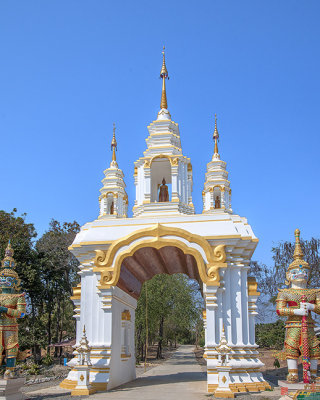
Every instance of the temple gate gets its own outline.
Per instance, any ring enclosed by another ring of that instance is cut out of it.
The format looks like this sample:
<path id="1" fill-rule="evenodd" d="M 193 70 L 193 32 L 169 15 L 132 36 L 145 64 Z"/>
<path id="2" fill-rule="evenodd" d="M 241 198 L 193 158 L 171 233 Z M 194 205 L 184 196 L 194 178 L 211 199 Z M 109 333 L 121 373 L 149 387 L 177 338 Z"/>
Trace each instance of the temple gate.
<path id="1" fill-rule="evenodd" d="M 70 249 L 80 262 L 81 283 L 74 289 L 72 299 L 75 306 L 75 318 L 77 322 L 77 346 L 85 324 L 89 342 L 92 349 L 90 378 L 93 388 L 102 391 L 108 390 L 135 378 L 135 352 L 134 337 L 135 309 L 143 282 L 160 273 L 184 273 L 201 284 L 205 302 L 205 356 L 207 360 L 207 377 L 208 391 L 213 392 L 218 385 L 217 363 L 218 359 L 217 347 L 221 338 L 223 326 L 228 344 L 232 349 L 230 360 L 231 387 L 233 391 L 259 391 L 268 387 L 259 369 L 263 364 L 259 361 L 255 335 L 256 302 L 259 295 L 255 279 L 247 276 L 250 260 L 258 241 L 246 219 L 233 213 L 231 206 L 231 191 L 225 162 L 220 159 L 218 148 L 218 137 L 217 120 L 215 120 L 214 139 L 215 145 L 212 159 L 208 164 L 203 194 L 203 214 L 195 214 L 192 199 L 192 166 L 189 158 L 183 155 L 178 124 L 172 121 L 167 105 L 165 81 L 168 75 L 163 52 L 161 108 L 156 119 L 148 127 L 147 150 L 135 163 L 134 176 L 136 195 L 132 218 L 127 217 L 128 199 L 125 189 L 124 176 L 116 161 L 117 144 L 114 129 L 112 143 L 112 162 L 105 171 L 100 198 L 100 215 L 95 221 L 84 224 Z M 67 378 L 61 383 L 62 387 L 72 389 L 76 384 L 76 371 L 71 370 Z M 76 357 L 68 365 L 73 366 L 76 362 Z"/>

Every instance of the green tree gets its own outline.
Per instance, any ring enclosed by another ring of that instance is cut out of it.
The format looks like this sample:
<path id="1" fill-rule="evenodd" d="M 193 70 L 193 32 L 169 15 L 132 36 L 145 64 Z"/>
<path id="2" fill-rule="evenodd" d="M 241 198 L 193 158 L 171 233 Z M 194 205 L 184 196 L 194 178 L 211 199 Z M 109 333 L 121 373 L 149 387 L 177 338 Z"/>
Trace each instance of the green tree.
<path id="1" fill-rule="evenodd" d="M 285 241 L 277 244 L 272 249 L 274 263 L 272 267 L 268 267 L 265 265 L 256 261 L 251 263 L 250 275 L 255 277 L 258 283 L 258 290 L 262 293 L 257 302 L 258 310 L 258 321 L 265 322 L 271 322 L 279 319 L 275 310 L 275 302 L 279 288 L 285 288 L 286 273 L 289 265 L 293 260 L 295 242 Z M 312 238 L 309 240 L 301 240 L 301 246 L 305 256 L 305 260 L 309 263 L 310 269 L 310 278 L 309 287 L 314 288 L 320 288 L 320 239 Z M 318 318 L 314 313 L 313 318 Z"/>
<path id="2" fill-rule="evenodd" d="M 43 288 L 43 308 L 45 312 L 45 321 L 47 337 L 47 345 L 61 340 L 65 337 L 69 337 L 74 335 L 75 327 L 75 323 L 72 317 L 73 313 L 73 308 L 69 298 L 72 293 L 72 287 L 77 285 L 79 279 L 77 272 L 79 263 L 68 249 L 80 229 L 79 224 L 75 221 L 71 223 L 67 222 L 60 224 L 57 220 L 52 220 L 49 226 L 49 230 L 37 241 L 36 246 L 40 263 L 41 277 Z"/>
<path id="3" fill-rule="evenodd" d="M 176 274 L 171 276 L 164 274 L 156 276 L 147 282 L 148 290 L 148 333 L 149 343 L 157 343 L 157 358 L 161 358 L 162 354 L 163 344 L 169 342 L 185 341 L 191 343 L 196 341 L 197 331 L 201 333 L 201 327 L 199 330 L 199 322 L 202 318 L 203 301 L 200 292 L 200 288 L 197 282 L 189 280 L 187 276 L 180 274 Z M 136 313 L 136 338 L 137 354 L 144 359 L 144 346 L 146 334 L 145 316 L 146 304 L 146 292 L 144 283 L 138 303 Z"/>
<path id="4" fill-rule="evenodd" d="M 282 349 L 284 341 L 285 333 L 285 326 L 283 320 L 279 320 L 273 323 L 256 324 L 256 342 L 260 347 L 276 349 Z"/>
<path id="5" fill-rule="evenodd" d="M 4 251 L 10 239 L 14 252 L 14 257 L 16 261 L 16 269 L 21 281 L 22 290 L 26 293 L 27 307 L 27 316 L 19 321 L 19 339 L 22 349 L 31 347 L 34 355 L 40 354 L 40 345 L 43 337 L 43 328 L 38 317 L 39 315 L 39 307 L 42 297 L 42 285 L 40 277 L 40 266 L 38 262 L 38 255 L 34 248 L 34 240 L 37 235 L 33 224 L 25 222 L 26 214 L 18 215 L 15 208 L 12 212 L 8 213 L 2 210 L 0 212 L 0 254 L 1 260 L 4 256 Z"/>

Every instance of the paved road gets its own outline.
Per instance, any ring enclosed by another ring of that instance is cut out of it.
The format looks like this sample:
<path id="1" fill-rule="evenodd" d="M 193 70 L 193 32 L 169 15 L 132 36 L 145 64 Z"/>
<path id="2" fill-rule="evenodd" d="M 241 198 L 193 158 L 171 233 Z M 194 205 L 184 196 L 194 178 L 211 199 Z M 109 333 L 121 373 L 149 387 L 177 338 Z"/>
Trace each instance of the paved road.
<path id="1" fill-rule="evenodd" d="M 93 400 L 97 399 L 124 400 L 154 400 L 158 399 L 173 400 L 181 399 L 186 400 L 195 400 L 208 399 L 206 389 L 206 374 L 202 371 L 201 367 L 196 361 L 193 350 L 195 346 L 189 346 L 185 345 L 180 347 L 172 356 L 172 357 L 159 365 L 151 369 L 135 380 L 110 391 L 106 393 L 99 393 L 89 396 Z M 32 399 L 61 399 L 65 400 L 69 399 L 70 392 L 55 386 L 50 388 L 40 390 L 28 393 L 28 397 Z M 78 398 L 80 399 L 89 398 L 86 395 Z M 77 400 L 78 396 L 71 398 Z"/>
<path id="2" fill-rule="evenodd" d="M 198 364 L 195 358 L 193 350 L 195 346 L 189 346 L 185 345 L 179 347 L 177 351 L 169 359 L 148 371 L 135 380 L 110 391 L 89 396 L 70 396 L 70 392 L 56 386 L 27 393 L 28 398 L 34 400 L 76 400 L 85 399 L 96 400 L 100 399 L 113 400 L 201 400 L 207 400 L 215 397 L 207 393 L 206 376 L 205 369 Z M 236 394 L 237 400 L 270 400 L 279 399 L 280 395 L 279 389 L 273 392 L 265 392 L 257 394 Z"/>

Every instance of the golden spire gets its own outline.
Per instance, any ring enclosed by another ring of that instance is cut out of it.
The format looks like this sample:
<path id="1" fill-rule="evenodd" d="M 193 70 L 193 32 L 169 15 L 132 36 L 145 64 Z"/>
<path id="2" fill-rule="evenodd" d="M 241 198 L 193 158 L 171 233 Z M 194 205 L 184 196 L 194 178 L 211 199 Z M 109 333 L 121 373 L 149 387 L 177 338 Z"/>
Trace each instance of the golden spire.
<path id="1" fill-rule="evenodd" d="M 215 141 L 214 152 L 214 156 L 218 156 L 219 154 L 218 149 L 218 145 L 219 135 L 217 127 L 217 116 L 215 113 L 215 127 L 213 135 L 214 143 Z"/>
<path id="2" fill-rule="evenodd" d="M 294 260 L 289 266 L 288 271 L 295 268 L 306 268 L 310 269 L 310 267 L 308 263 L 303 259 L 304 255 L 301 247 L 300 238 L 300 230 L 296 229 L 294 233 L 295 235 L 295 248 L 293 256 Z"/>
<path id="3" fill-rule="evenodd" d="M 115 135 L 115 123 L 113 123 L 113 136 L 111 144 L 111 149 L 113 153 L 112 156 L 112 162 L 116 162 L 116 153 L 115 153 L 117 149 L 117 143 Z"/>
<path id="4" fill-rule="evenodd" d="M 162 109 L 166 109 L 168 108 L 167 103 L 166 91 L 165 80 L 166 78 L 169 79 L 165 61 L 165 46 L 163 46 L 163 52 L 162 50 L 163 58 L 163 62 L 160 74 L 160 79 L 161 77 L 163 81 L 162 84 L 162 92 L 160 108 Z"/>

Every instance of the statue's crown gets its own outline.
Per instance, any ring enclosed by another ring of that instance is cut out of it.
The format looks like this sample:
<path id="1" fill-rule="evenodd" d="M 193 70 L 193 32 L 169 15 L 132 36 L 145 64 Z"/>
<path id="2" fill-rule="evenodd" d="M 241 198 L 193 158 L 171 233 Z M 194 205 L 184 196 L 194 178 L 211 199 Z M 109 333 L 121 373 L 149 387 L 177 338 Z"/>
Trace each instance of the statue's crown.
<path id="1" fill-rule="evenodd" d="M 295 233 L 295 248 L 293 256 L 294 260 L 289 266 L 288 268 L 288 272 L 293 269 L 298 268 L 305 268 L 310 269 L 310 267 L 308 263 L 304 260 L 304 255 L 302 251 L 300 240 L 300 230 L 296 228 Z"/>
<path id="2" fill-rule="evenodd" d="M 19 276 L 15 270 L 15 265 L 16 267 L 15 261 L 13 257 L 14 253 L 14 251 L 12 248 L 10 241 L 9 241 L 8 245 L 5 251 L 5 256 L 1 263 L 0 277 L 11 277 L 15 278 L 17 283 L 14 285 L 16 290 L 18 290 L 21 282 Z"/>

